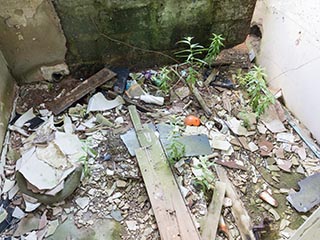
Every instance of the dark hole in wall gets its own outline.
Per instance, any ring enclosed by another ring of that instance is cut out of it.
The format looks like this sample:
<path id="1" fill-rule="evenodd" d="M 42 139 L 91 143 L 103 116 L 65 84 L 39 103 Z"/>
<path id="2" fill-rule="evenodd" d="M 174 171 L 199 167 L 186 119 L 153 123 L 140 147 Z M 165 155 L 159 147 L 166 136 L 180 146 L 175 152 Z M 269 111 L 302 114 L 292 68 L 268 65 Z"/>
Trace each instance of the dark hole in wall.
<path id="1" fill-rule="evenodd" d="M 255 24 L 251 26 L 250 29 L 249 35 L 260 38 L 261 40 L 262 36 L 262 32 L 260 26 L 259 26 L 256 24 Z"/>

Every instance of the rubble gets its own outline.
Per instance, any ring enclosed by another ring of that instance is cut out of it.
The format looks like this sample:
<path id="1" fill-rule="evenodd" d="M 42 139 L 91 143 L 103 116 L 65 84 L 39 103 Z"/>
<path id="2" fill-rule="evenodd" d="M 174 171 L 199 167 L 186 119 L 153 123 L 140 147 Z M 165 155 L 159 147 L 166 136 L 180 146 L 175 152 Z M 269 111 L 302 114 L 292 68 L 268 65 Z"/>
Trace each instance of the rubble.
<path id="1" fill-rule="evenodd" d="M 115 222 L 124 228 L 120 235 L 124 239 L 173 239 L 167 233 L 177 234 L 177 230 L 186 235 L 194 234 L 193 239 L 199 238 L 199 233 L 209 229 L 217 239 L 254 239 L 257 233 L 262 240 L 266 234 L 280 230 L 279 239 L 293 235 L 293 227 L 303 218 L 295 211 L 312 212 L 318 201 L 312 202 L 317 196 L 317 177 L 320 170 L 317 149 L 310 141 L 301 137 L 293 122 L 277 103 L 259 117 L 247 107 L 248 101 L 238 88 L 227 89 L 220 83 L 236 84 L 232 76 L 234 63 L 228 60 L 228 64 L 208 70 L 209 77 L 203 75 L 202 83 L 190 86 L 179 78 L 173 87 L 165 95 L 150 79 L 157 71 L 118 76 L 119 83 L 98 88 L 115 77 L 109 69 L 103 69 L 71 90 L 67 88 L 44 105 L 34 106 L 25 105 L 21 115 L 9 126 L 10 139 L 6 152 L 3 156 L 3 171 L 1 185 L 2 194 L 8 203 L 2 203 L 1 223 L 6 223 L 3 228 L 3 236 L 21 236 L 25 239 L 45 238 L 52 239 L 65 223 L 73 223 L 75 228 L 89 230 L 106 221 Z M 138 120 L 130 112 L 134 104 L 139 111 L 140 121 L 145 124 L 142 129 L 129 119 Z M 179 154 L 173 144 L 180 144 L 184 150 L 180 158 L 172 162 L 162 159 Z M 224 76 L 231 81 L 209 84 L 217 76 Z M 179 73 L 187 74 L 186 66 L 174 65 L 173 69 Z M 219 191 L 220 180 L 227 185 L 225 194 L 214 195 Z M 185 224 L 179 224 L 180 229 L 170 222 L 175 217 L 180 217 Z M 196 121 L 186 126 L 184 120 L 190 116 L 196 116 Z M 153 144 L 149 140 L 157 141 L 157 155 L 154 151 Z M 292 192 L 297 182 L 301 188 L 299 192 Z M 161 202 L 167 196 L 175 198 L 169 202 Z M 142 102 L 146 96 L 153 101 Z M 169 223 L 169 230 L 163 228 Z M 215 202 L 216 210 L 210 202 Z M 142 146 L 141 141 L 149 143 Z M 164 223 L 158 220 L 166 219 Z M 210 228 L 205 226 L 210 222 Z"/>

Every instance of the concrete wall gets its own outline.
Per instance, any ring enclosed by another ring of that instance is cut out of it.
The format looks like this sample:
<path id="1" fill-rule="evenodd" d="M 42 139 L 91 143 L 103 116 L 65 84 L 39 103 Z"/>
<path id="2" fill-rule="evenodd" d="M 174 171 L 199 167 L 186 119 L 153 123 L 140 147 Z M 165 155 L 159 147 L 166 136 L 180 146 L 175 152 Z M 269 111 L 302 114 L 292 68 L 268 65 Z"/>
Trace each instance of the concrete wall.
<path id="1" fill-rule="evenodd" d="M 317 140 L 320 141 L 320 103 L 320 76 L 319 72 L 320 60 L 320 5 L 318 1 L 284 0 L 280 1 L 276 0 L 257 0 L 257 8 L 254 14 L 253 21 L 261 23 L 262 27 L 262 38 L 258 60 L 260 64 L 266 67 L 268 75 L 268 81 L 273 88 L 281 88 L 287 105 L 289 108 L 304 125 L 309 128 Z"/>
<path id="2" fill-rule="evenodd" d="M 132 1 L 122 0 L 55 0 L 54 4 L 68 42 L 68 49 L 67 60 L 70 65 L 105 63 L 118 65 L 137 66 L 143 66 L 157 64 L 169 60 L 159 55 L 141 51 L 124 45 L 110 39 L 119 40 L 140 48 L 162 51 L 171 54 L 176 46 L 176 42 L 186 36 L 194 36 L 196 41 L 206 43 L 213 32 L 222 34 L 227 39 L 226 44 L 230 46 L 243 42 L 248 31 L 256 0 L 161 0 L 157 1 L 151 0 L 136 0 Z"/>
<path id="3" fill-rule="evenodd" d="M 143 67 L 170 62 L 167 58 L 149 51 L 140 51 L 139 48 L 164 52 L 172 55 L 177 46 L 174 44 L 185 36 L 194 36 L 196 42 L 207 43 L 212 32 L 222 34 L 226 39 L 226 46 L 234 45 L 243 41 L 248 31 L 256 0 L 135 0 L 131 1 L 125 0 L 0 0 L 0 47 L 16 79 L 21 83 L 25 83 L 44 80 L 40 70 L 41 66 L 50 66 L 63 63 L 67 52 L 66 60 L 75 72 L 78 66 L 85 66 L 84 70 L 93 73 L 104 65 L 124 65 L 132 67 Z M 127 44 L 138 47 L 136 48 L 126 46 Z M 121 44 L 118 40 L 126 43 Z"/>
<path id="4" fill-rule="evenodd" d="M 10 116 L 12 110 L 14 95 L 14 84 L 15 84 L 14 80 L 9 71 L 6 60 L 5 60 L 3 55 L 1 51 L 0 52 L 0 152 L 1 154 L 2 146 L 3 142 L 6 131 L 7 126 Z"/>
<path id="5" fill-rule="evenodd" d="M 42 80 L 40 70 L 41 66 L 53 65 L 64 62 L 66 51 L 66 41 L 61 29 L 57 16 L 50 0 L 0 0 L 0 47 L 16 79 L 22 82 L 29 82 Z"/>

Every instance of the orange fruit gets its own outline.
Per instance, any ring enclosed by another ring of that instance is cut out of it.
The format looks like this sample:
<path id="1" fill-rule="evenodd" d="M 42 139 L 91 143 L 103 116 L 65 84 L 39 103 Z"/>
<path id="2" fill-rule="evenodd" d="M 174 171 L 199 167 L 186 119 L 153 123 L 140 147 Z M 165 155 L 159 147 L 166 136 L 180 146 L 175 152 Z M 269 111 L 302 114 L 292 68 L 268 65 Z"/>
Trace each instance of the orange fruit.
<path id="1" fill-rule="evenodd" d="M 187 116 L 184 120 L 185 125 L 190 126 L 199 126 L 200 124 L 201 123 L 199 118 L 193 115 L 188 115 L 190 116 Z"/>

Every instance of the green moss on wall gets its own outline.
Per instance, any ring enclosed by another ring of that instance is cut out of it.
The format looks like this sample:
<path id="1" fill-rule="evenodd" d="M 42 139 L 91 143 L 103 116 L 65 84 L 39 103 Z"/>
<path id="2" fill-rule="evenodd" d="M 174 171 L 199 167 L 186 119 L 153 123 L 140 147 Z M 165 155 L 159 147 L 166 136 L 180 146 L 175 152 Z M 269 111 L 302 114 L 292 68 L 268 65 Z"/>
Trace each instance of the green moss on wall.
<path id="1" fill-rule="evenodd" d="M 67 0 L 55 0 L 54 4 L 61 21 L 62 27 L 66 36 L 68 45 L 67 62 L 71 65 L 102 63 L 114 65 L 144 66 L 171 61 L 158 55 L 146 53 L 109 39 L 112 38 L 140 48 L 169 52 L 176 48 L 176 42 L 185 36 L 194 36 L 199 43 L 206 44 L 212 32 L 222 34 L 227 38 L 226 45 L 230 46 L 243 42 L 247 34 L 256 0 L 162 0 L 158 1 L 144 0 Z"/>

